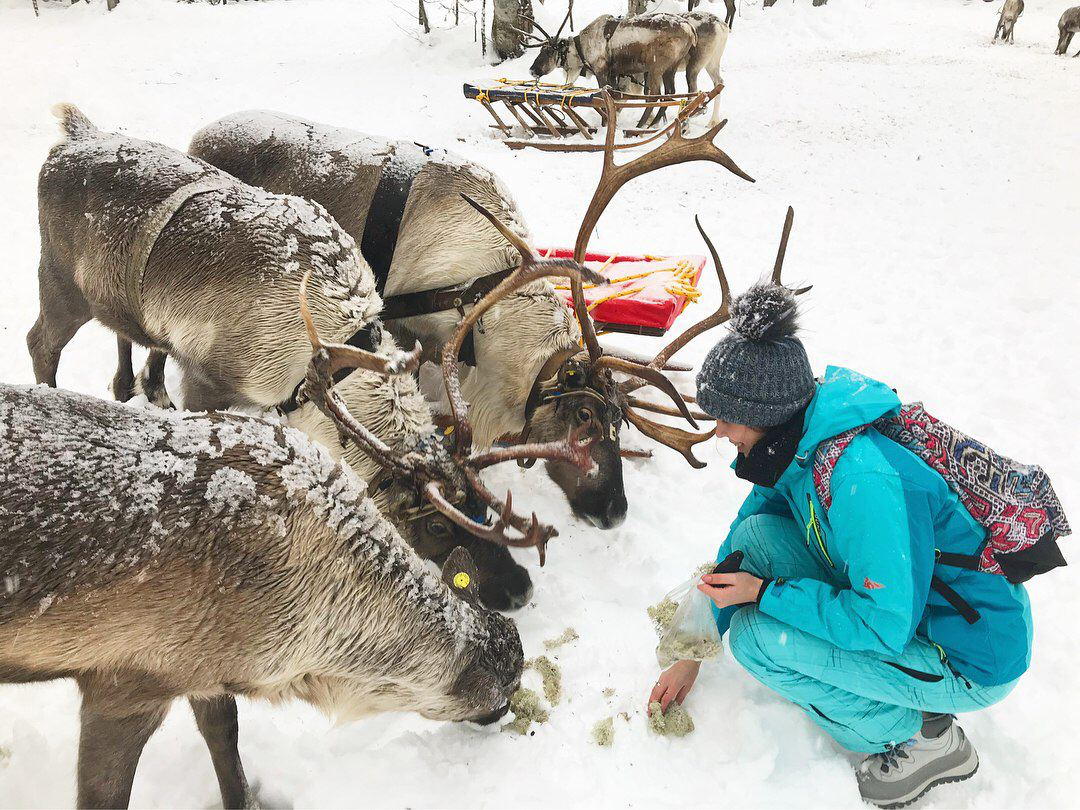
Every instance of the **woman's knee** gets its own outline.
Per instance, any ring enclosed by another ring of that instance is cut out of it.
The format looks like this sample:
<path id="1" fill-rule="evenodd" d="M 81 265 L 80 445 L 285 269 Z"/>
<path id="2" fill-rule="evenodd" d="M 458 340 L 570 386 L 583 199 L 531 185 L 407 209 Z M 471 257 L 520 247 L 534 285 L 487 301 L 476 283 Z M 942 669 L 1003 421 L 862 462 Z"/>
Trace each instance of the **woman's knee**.
<path id="1" fill-rule="evenodd" d="M 781 622 L 763 613 L 754 606 L 747 606 L 738 610 L 732 617 L 728 634 L 728 645 L 732 655 L 742 666 L 752 672 L 759 671 L 774 663 L 771 652 L 775 646 L 784 644 L 784 633 L 788 628 Z M 775 645 L 769 641 L 775 637 Z"/>

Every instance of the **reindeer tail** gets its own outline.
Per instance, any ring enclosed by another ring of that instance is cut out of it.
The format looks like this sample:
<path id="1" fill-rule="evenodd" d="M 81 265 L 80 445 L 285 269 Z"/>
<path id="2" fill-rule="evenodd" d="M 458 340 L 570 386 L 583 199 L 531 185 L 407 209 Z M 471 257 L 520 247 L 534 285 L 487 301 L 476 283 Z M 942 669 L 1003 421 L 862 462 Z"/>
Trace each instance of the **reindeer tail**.
<path id="1" fill-rule="evenodd" d="M 68 138 L 78 138 L 97 130 L 94 124 L 75 106 L 69 103 L 59 103 L 52 108 L 52 113 L 59 119 L 61 128 Z"/>

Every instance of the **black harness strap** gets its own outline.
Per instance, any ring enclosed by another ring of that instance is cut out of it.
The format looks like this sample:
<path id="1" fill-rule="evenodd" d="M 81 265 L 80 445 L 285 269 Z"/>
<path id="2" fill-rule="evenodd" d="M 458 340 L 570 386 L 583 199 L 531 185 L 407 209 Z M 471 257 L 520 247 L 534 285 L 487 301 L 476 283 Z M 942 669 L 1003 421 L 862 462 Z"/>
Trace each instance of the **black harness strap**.
<path id="1" fill-rule="evenodd" d="M 431 148 L 415 143 L 416 151 L 410 152 L 411 146 L 399 143 L 384 164 L 367 215 L 360 247 L 362 254 L 374 273 L 377 291 L 381 294 L 386 285 L 405 209 L 414 179 L 424 165 L 424 161 L 433 152 Z"/>
<path id="2" fill-rule="evenodd" d="M 349 338 L 346 344 L 370 352 L 376 352 L 380 343 L 382 342 L 383 328 L 380 319 L 375 319 Z M 302 380 L 294 389 L 289 398 L 277 407 L 284 414 L 288 414 L 298 409 L 303 403 L 299 396 L 304 381 Z M 341 369 L 333 375 L 334 384 L 338 383 L 350 374 L 354 369 Z"/>
<path id="3" fill-rule="evenodd" d="M 463 307 L 474 303 L 496 287 L 516 269 L 516 266 L 477 278 L 466 287 L 446 287 L 385 297 L 380 317 L 385 321 L 395 320 L 407 317 L 430 314 Z"/>
<path id="4" fill-rule="evenodd" d="M 935 559 L 938 564 L 970 570 L 978 570 L 979 566 L 979 557 L 975 555 L 969 555 L 944 552 L 937 550 L 935 552 Z"/>

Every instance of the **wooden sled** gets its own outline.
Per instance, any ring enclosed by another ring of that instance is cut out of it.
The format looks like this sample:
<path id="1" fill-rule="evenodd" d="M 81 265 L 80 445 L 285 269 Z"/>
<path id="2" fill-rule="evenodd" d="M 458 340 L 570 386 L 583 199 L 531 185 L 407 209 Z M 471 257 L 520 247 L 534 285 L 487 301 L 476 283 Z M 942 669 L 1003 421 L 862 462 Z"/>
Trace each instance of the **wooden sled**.
<path id="1" fill-rule="evenodd" d="M 579 135 L 592 142 L 598 130 L 608 126 L 608 114 L 601 88 L 589 88 L 540 82 L 498 79 L 492 84 L 484 87 L 466 83 L 463 87 L 464 97 L 481 103 L 495 121 L 491 128 L 500 130 L 505 137 L 504 144 L 513 149 L 530 147 L 548 151 L 601 151 L 603 147 L 597 143 L 560 143 L 565 139 Z M 699 93 L 641 95 L 609 90 L 615 105 L 616 115 L 623 110 L 658 110 L 670 107 L 682 108 Z M 623 129 L 623 136 L 629 138 L 652 135 L 664 128 L 662 124 L 656 127 Z M 708 104 L 724 89 L 722 82 L 705 94 L 706 102 L 698 112 L 703 112 Z M 526 140 L 513 138 L 515 122 L 525 132 Z M 495 104 L 500 104 L 513 120 L 509 124 L 496 110 Z"/>

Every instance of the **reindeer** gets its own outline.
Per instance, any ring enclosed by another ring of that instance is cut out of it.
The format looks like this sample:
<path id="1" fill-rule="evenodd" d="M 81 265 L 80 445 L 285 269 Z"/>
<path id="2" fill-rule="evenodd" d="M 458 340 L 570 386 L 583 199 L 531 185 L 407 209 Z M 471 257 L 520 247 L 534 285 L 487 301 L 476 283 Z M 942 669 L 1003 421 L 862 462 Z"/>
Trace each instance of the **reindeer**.
<path id="1" fill-rule="evenodd" d="M 732 28 L 736 13 L 736 4 L 735 0 L 724 0 L 726 8 L 726 15 L 725 22 L 729 30 Z M 700 0 L 688 0 L 688 11 L 693 13 Z"/>
<path id="2" fill-rule="evenodd" d="M 120 399 L 131 389 L 131 340 L 155 347 L 150 364 L 162 367 L 166 351 L 176 356 L 183 371 L 183 404 L 192 410 L 254 404 L 261 407 L 288 406 L 290 422 L 342 452 L 333 427 L 313 406 L 296 398 L 312 346 L 294 309 L 300 274 L 311 278 L 311 326 L 334 340 L 361 333 L 402 362 L 407 361 L 389 338 L 374 338 L 371 321 L 381 306 L 371 273 L 352 240 L 317 203 L 248 186 L 206 163 L 163 146 L 100 132 L 74 107 L 58 110 L 68 137 L 52 150 L 40 173 L 39 202 L 42 236 L 41 315 L 27 337 L 38 381 L 54 385 L 61 350 L 82 324 L 93 316 L 118 332 L 121 366 L 112 386 Z M 456 544 L 470 548 L 482 566 L 481 594 L 491 605 L 507 609 L 525 604 L 532 592 L 528 573 L 504 550 L 477 541 L 467 529 L 434 513 L 416 483 L 375 473 L 367 456 L 351 448 L 346 459 L 376 483 L 376 500 L 411 543 L 432 559 L 443 560 Z M 395 452 L 437 441 L 428 411 L 411 376 L 387 380 L 360 370 L 341 385 L 348 402 Z M 553 528 L 518 521 L 533 545 L 554 536 Z M 462 496 L 472 514 L 483 514 L 488 506 L 470 490 Z"/>
<path id="3" fill-rule="evenodd" d="M 659 95 L 662 81 L 668 93 L 674 92 L 674 73 L 688 62 L 691 49 L 697 44 L 693 28 L 682 15 L 656 12 L 623 18 L 606 14 L 596 18 L 576 35 L 561 37 L 568 15 L 554 36 L 549 35 L 537 22 L 532 23 L 544 36 L 522 32 L 531 42 L 525 48 L 538 48 L 538 53 L 529 71 L 536 78 L 541 78 L 557 68 L 564 69 L 567 84 L 575 82 L 580 75 L 593 74 L 601 87 L 615 87 L 619 77 L 644 76 L 646 95 Z M 661 107 L 651 124 L 666 120 L 666 108 Z M 645 108 L 637 127 L 645 126 L 651 110 Z"/>
<path id="4" fill-rule="evenodd" d="M 1080 30 L 1080 5 L 1066 10 L 1060 19 L 1058 24 L 1059 32 L 1059 40 L 1055 55 L 1065 55 L 1075 33 Z M 1080 49 L 1073 57 L 1080 56 Z"/>
<path id="5" fill-rule="evenodd" d="M 75 107 L 63 104 L 55 110 L 66 137 L 51 150 L 39 174 L 38 198 L 42 248 L 39 271 L 41 313 L 26 337 L 37 381 L 54 386 L 62 350 L 83 324 L 94 318 L 117 333 L 120 349 L 134 342 L 170 353 L 184 370 L 184 402 L 193 411 L 240 405 L 275 405 L 290 397 L 307 367 L 310 347 L 294 311 L 298 285 L 305 271 L 313 270 L 312 313 L 322 332 L 337 340 L 356 333 L 376 317 L 381 305 L 371 273 L 350 238 L 319 205 L 298 197 L 273 194 L 242 183 L 209 164 L 160 145 L 100 131 Z M 114 393 L 130 384 L 122 368 L 114 382 Z M 261 292 L 255 299 L 247 292 L 255 287 Z"/>
<path id="6" fill-rule="evenodd" d="M 276 113 L 236 113 L 202 128 L 191 141 L 190 152 L 247 182 L 272 190 L 285 190 L 320 201 L 362 246 L 385 285 L 384 318 L 401 337 L 419 339 L 429 357 L 446 347 L 464 312 L 480 292 L 490 290 L 528 251 L 528 233 L 518 207 L 500 181 L 488 170 L 450 154 L 405 142 L 385 140 Z M 472 406 L 476 442 L 486 447 L 503 434 L 517 433 L 543 441 L 563 436 L 570 427 L 585 426 L 598 437 L 592 452 L 598 471 L 589 478 L 556 461 L 547 465 L 548 474 L 565 492 L 575 513 L 604 529 L 621 523 L 626 511 L 618 436 L 626 407 L 611 381 L 611 370 L 634 372 L 632 364 L 618 365 L 622 358 L 582 351 L 578 326 L 550 285 L 539 282 L 498 300 L 463 342 L 474 365 L 461 385 L 464 397 Z M 681 142 L 672 162 L 694 159 L 714 160 L 745 179 L 751 179 L 711 142 L 719 127 L 705 141 Z M 659 370 L 649 372 L 652 383 L 678 396 Z M 494 218 L 483 220 L 461 195 L 466 193 Z"/>
<path id="7" fill-rule="evenodd" d="M 1023 0 L 1005 0 L 995 32 L 994 38 L 995 42 L 999 37 L 1004 41 L 1010 43 L 1014 41 L 1014 27 L 1018 18 L 1024 12 L 1024 4 Z"/>
<path id="8" fill-rule="evenodd" d="M 61 391 L 0 385 L 0 505 L 0 683 L 27 683 L 72 677 L 82 693 L 78 778 L 78 807 L 126 807 L 140 751 L 177 698 L 188 698 L 210 751 L 226 808 L 249 806 L 250 798 L 237 748 L 236 695 L 279 702 L 298 698 L 343 721 L 382 711 L 415 711 L 431 719 L 492 723 L 504 714 L 521 677 L 522 649 L 515 623 L 478 604 L 474 569 L 461 549 L 448 558 L 440 583 L 365 496 L 364 483 L 301 433 L 266 420 L 223 413 L 192 415 L 132 408 Z"/>

